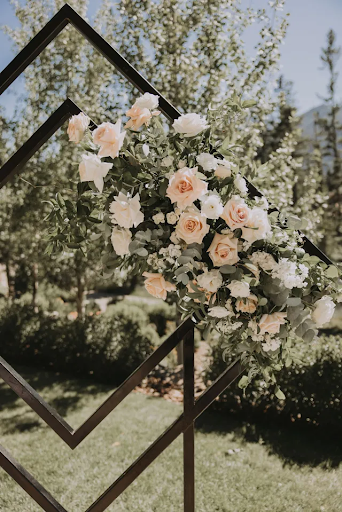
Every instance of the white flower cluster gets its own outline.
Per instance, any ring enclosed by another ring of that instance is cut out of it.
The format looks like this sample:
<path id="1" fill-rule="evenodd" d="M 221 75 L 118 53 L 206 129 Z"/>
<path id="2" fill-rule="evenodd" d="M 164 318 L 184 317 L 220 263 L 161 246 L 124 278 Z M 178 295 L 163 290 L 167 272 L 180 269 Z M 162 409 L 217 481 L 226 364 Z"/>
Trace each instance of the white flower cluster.
<path id="1" fill-rule="evenodd" d="M 302 288 L 306 286 L 305 280 L 308 276 L 309 271 L 307 266 L 303 264 L 298 265 L 294 262 L 286 258 L 281 258 L 276 266 L 272 269 L 272 277 L 280 279 L 281 283 L 288 289 L 298 288 Z"/>
<path id="2" fill-rule="evenodd" d="M 172 263 L 170 264 L 175 264 L 177 259 L 181 256 L 182 253 L 180 245 L 171 244 L 167 247 L 162 248 L 159 250 L 159 254 L 163 256 L 167 262 Z"/>

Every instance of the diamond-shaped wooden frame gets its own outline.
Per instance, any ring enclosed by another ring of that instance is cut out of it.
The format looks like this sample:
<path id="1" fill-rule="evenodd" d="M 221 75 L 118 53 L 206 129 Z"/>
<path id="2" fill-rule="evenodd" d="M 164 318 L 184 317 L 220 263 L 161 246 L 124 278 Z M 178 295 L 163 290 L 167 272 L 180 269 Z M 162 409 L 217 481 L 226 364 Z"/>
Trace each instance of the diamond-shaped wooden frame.
<path id="1" fill-rule="evenodd" d="M 195 512 L 194 485 L 194 421 L 244 370 L 237 360 L 219 376 L 217 380 L 195 401 L 194 396 L 194 321 L 188 318 L 134 371 L 80 427 L 75 430 L 0 356 L 0 376 L 68 445 L 71 449 L 75 449 L 80 443 L 141 381 L 178 343 L 183 342 L 184 378 L 184 412 L 85 512 L 103 512 L 182 432 L 184 441 L 184 512 Z M 4 92 L 9 86 L 64 28 L 70 23 L 124 76 L 140 91 L 159 95 L 160 110 L 172 121 L 179 116 L 179 111 L 162 96 L 159 92 L 66 3 L 61 9 L 0 74 L 0 95 Z M 0 188 L 6 184 L 14 175 L 18 174 L 24 165 L 70 116 L 81 111 L 69 97 L 8 161 L 0 168 Z M 64 508 L 0 445 L 0 466 L 47 512 L 67 512 Z M 333 262 L 304 236 L 304 248 L 310 255 L 315 255 L 328 264 Z M 262 195 L 252 184 L 248 183 L 249 193 L 254 196 Z"/>

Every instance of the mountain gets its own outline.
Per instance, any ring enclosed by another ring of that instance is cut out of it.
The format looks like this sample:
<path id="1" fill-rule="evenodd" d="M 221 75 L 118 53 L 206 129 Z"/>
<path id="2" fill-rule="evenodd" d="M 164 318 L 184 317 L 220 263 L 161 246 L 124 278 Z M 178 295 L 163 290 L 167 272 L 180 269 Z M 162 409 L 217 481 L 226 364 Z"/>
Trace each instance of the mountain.
<path id="1" fill-rule="evenodd" d="M 326 117 L 328 110 L 327 105 L 323 104 L 313 108 L 307 112 L 302 115 L 301 128 L 302 126 L 304 137 L 310 138 L 314 138 L 314 128 L 315 114 L 318 114 L 322 118 Z M 342 123 L 342 108 L 338 115 L 338 120 L 341 125 Z"/>

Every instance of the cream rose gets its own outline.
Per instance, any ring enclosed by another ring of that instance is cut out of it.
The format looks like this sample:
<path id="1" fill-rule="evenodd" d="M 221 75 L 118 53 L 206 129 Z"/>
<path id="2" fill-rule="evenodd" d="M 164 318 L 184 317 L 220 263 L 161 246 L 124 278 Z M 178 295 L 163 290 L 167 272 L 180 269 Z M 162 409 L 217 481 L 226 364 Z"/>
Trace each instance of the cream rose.
<path id="1" fill-rule="evenodd" d="M 169 185 L 166 191 L 166 196 L 169 197 L 172 203 L 176 203 L 179 208 L 184 208 L 191 205 L 193 202 L 203 196 L 207 191 L 208 186 L 206 182 L 196 177 L 197 167 L 191 168 L 184 167 L 171 176 L 169 180 Z"/>
<path id="2" fill-rule="evenodd" d="M 267 333 L 271 334 L 275 334 L 279 333 L 281 325 L 285 323 L 286 316 L 286 312 L 277 312 L 270 314 L 264 314 L 261 318 L 259 323 L 260 333 L 258 334 L 263 334 Z"/>
<path id="3" fill-rule="evenodd" d="M 147 291 L 153 296 L 161 299 L 166 300 L 167 296 L 167 292 L 176 291 L 176 286 L 165 280 L 162 274 L 145 272 L 144 271 L 143 275 L 146 279 L 144 285 Z"/>
<path id="4" fill-rule="evenodd" d="M 223 210 L 223 212 L 220 216 L 224 219 L 228 226 L 233 230 L 244 227 L 248 223 L 251 211 L 242 198 L 238 196 L 233 196 L 226 204 Z"/>
<path id="5" fill-rule="evenodd" d="M 232 172 L 231 169 L 237 165 L 235 164 L 224 159 L 225 160 L 217 160 L 217 167 L 216 167 L 214 175 L 221 179 L 224 179 L 228 177 L 231 177 Z"/>
<path id="6" fill-rule="evenodd" d="M 112 245 L 115 251 L 118 256 L 122 256 L 126 255 L 130 253 L 129 249 L 129 245 L 132 239 L 132 235 L 129 229 L 120 229 L 115 226 L 112 232 L 111 239 Z"/>
<path id="7" fill-rule="evenodd" d="M 68 126 L 67 133 L 69 137 L 69 141 L 79 143 L 83 137 L 85 131 L 89 124 L 90 120 L 88 116 L 81 112 L 80 114 L 72 116 L 69 122 Z"/>
<path id="8" fill-rule="evenodd" d="M 257 240 L 264 239 L 271 233 L 271 226 L 269 222 L 267 212 L 260 208 L 256 207 L 251 210 L 249 214 L 247 226 L 242 227 L 242 238 L 251 244 Z"/>
<path id="9" fill-rule="evenodd" d="M 134 130 L 137 130 L 143 125 L 149 126 L 148 125 L 152 117 L 152 116 L 156 116 L 160 114 L 159 110 L 151 112 L 148 108 L 141 108 L 137 105 L 133 105 L 126 113 L 126 116 L 132 118 L 126 123 L 125 128 L 130 128 Z"/>
<path id="10" fill-rule="evenodd" d="M 324 296 L 314 304 L 315 308 L 312 313 L 312 319 L 315 323 L 317 327 L 321 327 L 332 319 L 335 309 L 335 305 L 331 297 L 327 296 Z"/>
<path id="11" fill-rule="evenodd" d="M 203 288 L 205 290 L 212 293 L 216 293 L 218 289 L 219 289 L 223 282 L 223 279 L 221 273 L 216 269 L 209 271 L 205 271 L 205 272 L 197 276 L 197 281 L 199 286 Z"/>
<path id="12" fill-rule="evenodd" d="M 108 174 L 109 170 L 113 167 L 113 164 L 109 163 L 102 162 L 100 158 L 93 154 L 86 154 L 82 156 L 82 161 L 79 165 L 79 173 L 81 182 L 93 181 L 98 190 L 101 192 L 103 191 L 104 181 L 104 177 Z"/>
<path id="13" fill-rule="evenodd" d="M 174 130 L 178 133 L 184 134 L 185 137 L 192 137 L 197 135 L 208 127 L 207 122 L 206 124 L 206 119 L 195 113 L 190 113 L 188 114 L 182 115 L 174 121 L 173 126 Z"/>
<path id="14" fill-rule="evenodd" d="M 236 302 L 235 306 L 237 311 L 239 311 L 243 313 L 247 313 L 251 314 L 255 312 L 257 307 L 258 300 L 256 296 L 252 294 L 249 295 L 249 296 L 244 299 L 238 299 Z"/>
<path id="15" fill-rule="evenodd" d="M 128 229 L 133 227 L 137 227 L 144 219 L 144 215 L 140 210 L 141 207 L 139 199 L 140 199 L 139 194 L 137 194 L 132 198 L 127 197 L 126 195 L 121 192 L 110 205 L 109 209 L 113 216 L 112 220 L 120 226 Z"/>
<path id="16" fill-rule="evenodd" d="M 98 128 L 94 130 L 93 135 L 93 142 L 101 147 L 98 154 L 99 157 L 107 157 L 116 158 L 118 155 L 123 143 L 126 133 L 125 131 L 121 132 L 121 121 L 120 119 L 114 124 L 107 122 L 100 124 Z"/>
<path id="17" fill-rule="evenodd" d="M 210 258 L 213 262 L 214 266 L 221 266 L 226 264 L 233 265 L 239 261 L 238 252 L 238 239 L 233 237 L 233 235 L 231 234 L 224 235 L 216 233 L 214 238 L 208 250 Z"/>
<path id="18" fill-rule="evenodd" d="M 190 210 L 183 212 L 180 217 L 175 230 L 177 237 L 183 240 L 188 244 L 195 243 L 201 243 L 204 237 L 209 231 L 209 226 L 206 221 L 206 217 L 199 212 L 191 208 Z"/>

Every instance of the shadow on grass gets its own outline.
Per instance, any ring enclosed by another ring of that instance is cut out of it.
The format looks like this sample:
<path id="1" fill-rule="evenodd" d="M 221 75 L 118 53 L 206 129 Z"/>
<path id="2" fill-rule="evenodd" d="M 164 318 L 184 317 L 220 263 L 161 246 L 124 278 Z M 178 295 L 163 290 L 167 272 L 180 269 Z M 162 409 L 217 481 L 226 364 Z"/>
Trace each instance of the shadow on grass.
<path id="1" fill-rule="evenodd" d="M 249 443 L 253 443 L 264 444 L 267 448 L 269 453 L 277 455 L 283 460 L 285 465 L 296 464 L 300 466 L 306 465 L 311 467 L 320 466 L 325 469 L 337 468 L 342 461 L 342 444 L 340 441 L 340 435 L 336 432 L 323 431 L 319 429 L 309 428 L 298 428 L 297 425 L 292 428 L 287 425 L 284 427 L 278 424 L 271 424 L 255 423 L 236 418 L 229 418 L 222 413 L 216 412 L 209 408 L 196 422 L 196 429 L 204 433 L 216 433 L 224 435 L 230 433 L 238 440 L 242 440 Z"/>
<path id="2" fill-rule="evenodd" d="M 80 402 L 85 396 L 98 394 L 100 392 L 109 392 L 112 388 L 103 384 L 92 383 L 86 380 L 78 379 L 71 379 L 66 375 L 24 367 L 15 367 L 15 369 L 42 397 L 47 403 L 56 409 L 59 414 L 63 416 L 75 410 L 79 407 Z M 15 409 L 21 400 L 4 381 L 0 381 L 0 407 L 4 409 Z M 51 394 L 58 395 L 51 397 Z M 58 386 L 58 391 L 54 386 Z M 20 431 L 19 425 L 17 430 Z"/>

